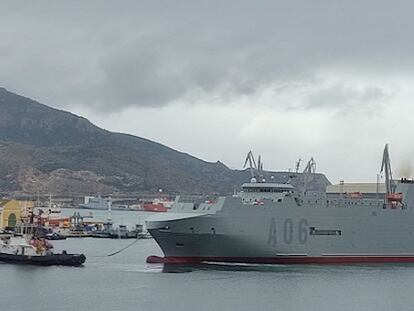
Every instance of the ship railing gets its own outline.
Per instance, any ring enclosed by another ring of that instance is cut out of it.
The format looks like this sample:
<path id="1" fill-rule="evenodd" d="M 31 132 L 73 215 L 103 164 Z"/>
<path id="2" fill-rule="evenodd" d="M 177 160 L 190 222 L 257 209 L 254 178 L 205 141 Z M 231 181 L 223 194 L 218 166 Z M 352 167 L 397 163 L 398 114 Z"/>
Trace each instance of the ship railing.
<path id="1" fill-rule="evenodd" d="M 203 203 L 208 203 L 217 202 L 218 198 L 218 196 L 206 196 L 188 195 L 181 195 L 176 197 L 175 203 L 192 203 L 198 206 L 199 205 Z"/>
<path id="2" fill-rule="evenodd" d="M 361 199 L 349 198 L 327 198 L 326 201 L 326 206 L 329 207 L 345 207 L 343 208 L 356 206 L 365 207 L 382 207 L 384 203 L 384 200 L 380 199 L 368 198 Z"/>
<path id="3" fill-rule="evenodd" d="M 18 235 L 32 235 L 35 231 L 35 227 L 33 224 L 27 223 L 19 223 L 21 224 L 17 224 L 15 228 L 15 234 Z"/>

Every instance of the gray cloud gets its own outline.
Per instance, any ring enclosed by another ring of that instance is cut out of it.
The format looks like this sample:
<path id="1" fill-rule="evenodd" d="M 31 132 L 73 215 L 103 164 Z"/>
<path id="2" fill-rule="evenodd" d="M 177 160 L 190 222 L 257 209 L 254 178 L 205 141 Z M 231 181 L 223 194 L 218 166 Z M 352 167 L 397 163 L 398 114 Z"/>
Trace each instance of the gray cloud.
<path id="1" fill-rule="evenodd" d="M 414 6 L 411 2 L 367 1 L 303 1 L 163 1 L 125 1 L 104 3 L 100 1 L 46 1 L 26 2 L 22 1 L 4 2 L 0 3 L 0 82 L 3 86 L 57 106 L 88 105 L 99 111 L 115 111 L 130 106 L 161 107 L 195 94 L 202 97 L 250 95 L 275 85 L 300 85 L 315 80 L 318 72 L 326 68 L 340 75 L 341 69 L 353 70 L 355 75 L 413 74 L 413 42 L 410 38 L 414 23 L 411 14 Z M 304 100 L 303 108 L 329 108 L 335 105 L 350 108 L 386 99 L 387 93 L 376 86 L 368 86 L 362 91 L 339 85 L 317 91 Z"/>
<path id="2" fill-rule="evenodd" d="M 365 111 L 376 111 L 388 100 L 391 95 L 386 93 L 381 89 L 377 87 L 367 87 L 361 90 L 349 88 L 342 85 L 334 85 L 334 86 L 323 88 L 306 97 L 305 108 L 309 109 L 316 108 L 322 108 L 335 109 L 342 113 L 346 113 L 348 111 L 353 111 L 357 109 Z"/>

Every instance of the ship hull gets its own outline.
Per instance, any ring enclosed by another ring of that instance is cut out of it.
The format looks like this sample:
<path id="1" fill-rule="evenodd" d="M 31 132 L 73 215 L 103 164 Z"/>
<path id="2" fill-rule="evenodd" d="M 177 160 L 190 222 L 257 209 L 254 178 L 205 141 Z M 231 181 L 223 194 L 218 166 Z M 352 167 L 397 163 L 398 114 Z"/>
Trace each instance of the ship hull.
<path id="1" fill-rule="evenodd" d="M 86 259 L 86 257 L 82 254 L 57 254 L 41 256 L 16 255 L 14 254 L 0 253 L 0 261 L 17 264 L 24 264 L 46 266 L 56 265 L 69 266 L 76 266 L 74 267 L 82 266 Z"/>
<path id="2" fill-rule="evenodd" d="M 196 264 L 213 262 L 214 263 L 240 263 L 263 264 L 295 264 L 304 265 L 309 264 L 316 265 L 357 264 L 374 264 L 397 263 L 414 263 L 414 256 L 349 256 L 327 257 L 175 257 L 171 256 L 167 257 L 149 256 L 146 263 L 184 264 Z"/>
<path id="3" fill-rule="evenodd" d="M 149 257 L 148 262 L 187 263 L 199 263 L 203 261 L 275 264 L 359 264 L 382 263 L 414 263 L 414 209 L 384 209 L 382 205 L 375 202 L 361 206 L 357 204 L 330 206 L 322 205 L 318 202 L 299 205 L 293 201 L 286 200 L 282 203 L 268 202 L 260 206 L 244 205 L 238 199 L 228 198 L 216 207 L 212 207 L 209 213 L 195 212 L 185 206 L 177 206 L 171 210 L 181 212 L 181 216 L 165 215 L 170 217 L 155 217 L 147 222 L 147 228 L 158 243 L 164 253 L 164 258 Z"/>

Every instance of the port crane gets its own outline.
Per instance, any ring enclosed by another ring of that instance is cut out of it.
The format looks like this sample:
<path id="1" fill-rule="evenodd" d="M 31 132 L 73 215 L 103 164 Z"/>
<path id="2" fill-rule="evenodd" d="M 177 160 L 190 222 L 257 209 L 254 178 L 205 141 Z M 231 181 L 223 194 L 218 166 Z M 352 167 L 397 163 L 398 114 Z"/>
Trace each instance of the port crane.
<path id="1" fill-rule="evenodd" d="M 258 177 L 260 180 L 261 181 L 263 177 L 263 163 L 259 154 L 257 162 L 256 164 L 256 161 L 252 152 L 253 151 L 249 151 L 246 157 L 245 163 L 244 164 L 244 168 L 246 168 L 247 164 L 249 164 L 249 168 L 251 175 L 251 177 L 252 179 Z"/>
<path id="2" fill-rule="evenodd" d="M 300 167 L 302 160 L 300 157 L 297 162 L 295 164 L 295 173 L 298 173 L 300 169 Z"/>
<path id="3" fill-rule="evenodd" d="M 394 181 L 393 183 L 392 173 L 389 155 L 388 148 L 388 144 L 386 144 L 383 153 L 383 158 L 380 172 L 385 174 L 385 182 L 386 192 L 387 196 L 395 192 L 395 188 L 396 188 Z"/>
<path id="4" fill-rule="evenodd" d="M 393 179 L 388 148 L 388 144 L 386 144 L 384 148 L 383 157 L 381 168 L 381 173 L 383 173 L 384 171 L 385 179 L 386 195 L 385 199 L 386 203 L 392 207 L 395 207 L 402 203 L 403 200 L 402 193 L 396 193 L 396 185 Z"/>
<path id="5" fill-rule="evenodd" d="M 313 174 L 315 174 L 316 170 L 316 162 L 312 156 L 311 158 L 308 162 L 302 174 L 303 185 L 302 190 L 302 195 L 304 195 L 306 194 L 309 183 L 311 182 L 313 178 Z"/>

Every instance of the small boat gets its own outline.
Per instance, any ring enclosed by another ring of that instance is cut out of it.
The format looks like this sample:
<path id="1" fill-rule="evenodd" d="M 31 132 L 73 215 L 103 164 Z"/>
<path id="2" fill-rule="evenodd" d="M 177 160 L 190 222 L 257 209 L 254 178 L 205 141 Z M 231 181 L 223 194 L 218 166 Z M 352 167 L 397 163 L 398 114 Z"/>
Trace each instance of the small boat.
<path id="1" fill-rule="evenodd" d="M 46 234 L 45 238 L 48 240 L 65 240 L 66 238 L 66 236 L 64 236 L 56 232 L 54 232 Z"/>
<path id="2" fill-rule="evenodd" d="M 73 266 L 77 267 L 82 265 L 86 260 L 85 254 L 70 254 L 65 251 L 57 254 L 52 251 L 53 245 L 43 236 L 37 236 L 35 228 L 31 226 L 26 226 L 18 233 L 0 235 L 0 261 L 18 264 L 26 264 L 46 266 L 54 265 Z"/>
<path id="3" fill-rule="evenodd" d="M 174 203 L 174 201 L 170 200 L 167 198 L 159 197 L 161 198 L 156 198 L 153 200 L 149 202 L 145 202 L 143 205 L 143 209 L 144 211 L 155 212 L 167 212 L 171 208 Z"/>
<path id="4" fill-rule="evenodd" d="M 143 205 L 144 211 L 155 212 L 167 212 L 168 210 L 169 209 L 162 204 L 160 203 L 146 203 Z"/>
<path id="5" fill-rule="evenodd" d="M 26 264 L 46 266 L 57 265 L 68 266 L 72 266 L 77 267 L 82 265 L 86 260 L 85 254 L 68 254 L 64 252 L 60 254 L 39 255 L 35 256 L 18 254 L 11 254 L 0 252 L 0 261 L 19 264 Z"/>

